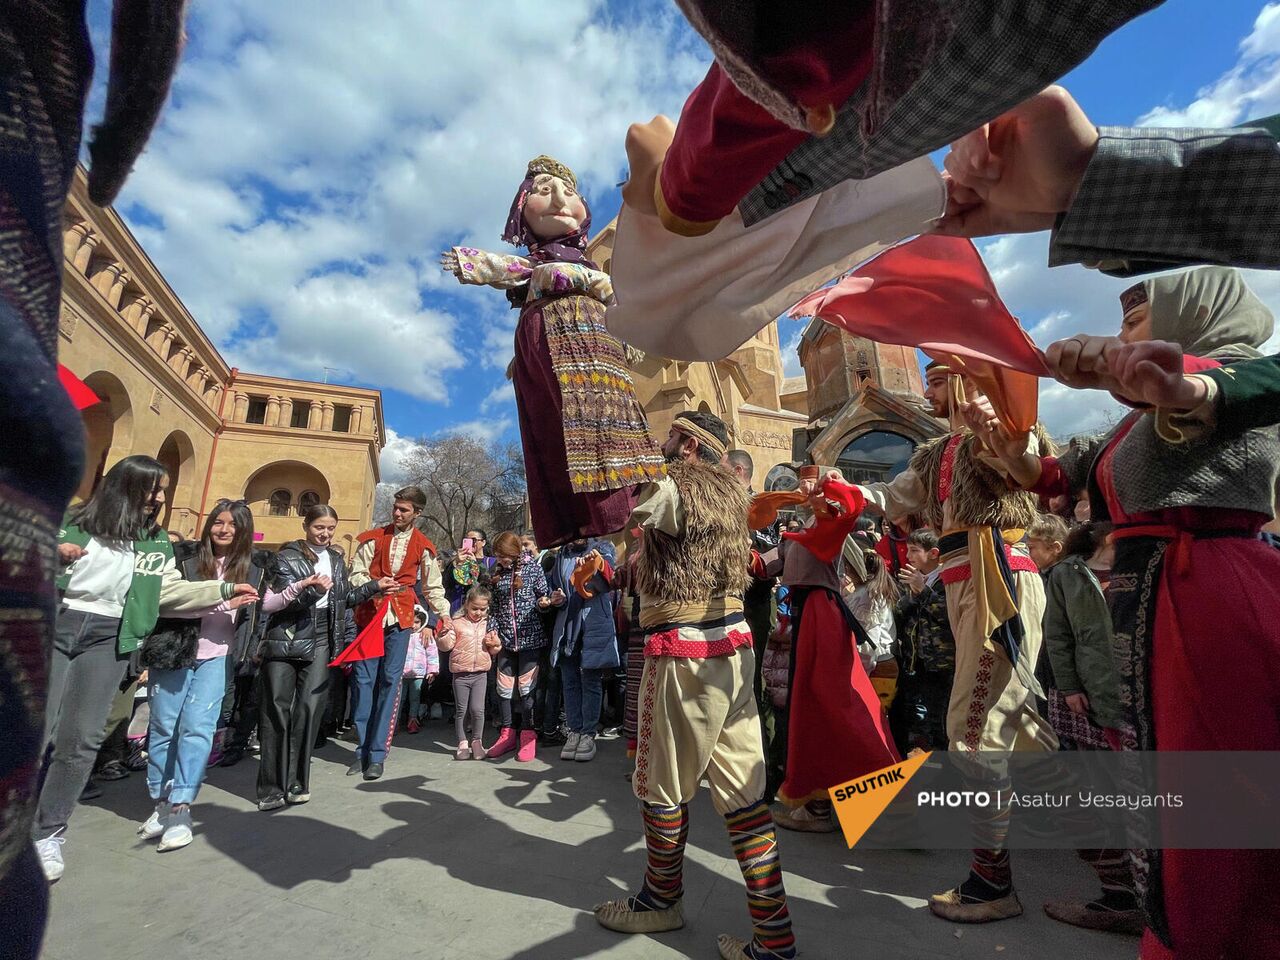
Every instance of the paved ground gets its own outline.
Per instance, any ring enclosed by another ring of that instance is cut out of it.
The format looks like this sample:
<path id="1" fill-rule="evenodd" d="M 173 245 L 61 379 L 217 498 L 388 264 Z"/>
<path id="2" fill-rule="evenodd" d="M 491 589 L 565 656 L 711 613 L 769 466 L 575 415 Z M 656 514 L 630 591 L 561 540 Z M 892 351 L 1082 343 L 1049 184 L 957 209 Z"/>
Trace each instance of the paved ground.
<path id="1" fill-rule="evenodd" d="M 263 815 L 251 803 L 257 760 L 213 771 L 195 807 L 196 841 L 184 850 L 160 854 L 133 835 L 150 808 L 141 774 L 104 786 L 104 796 L 76 812 L 65 849 L 67 873 L 55 888 L 46 960 L 243 960 L 405 960 L 418 957 L 466 960 L 560 960 L 564 958 L 716 958 L 715 934 L 748 931 L 741 879 L 705 790 L 693 806 L 686 878 L 686 928 L 654 938 L 626 938 L 599 928 L 588 911 L 597 902 L 632 890 L 644 870 L 638 813 L 623 774 L 627 767 L 621 741 L 606 742 L 592 764 L 561 763 L 548 748 L 537 763 L 452 762 L 439 720 L 415 737 L 400 735 L 384 780 L 369 784 L 344 776 L 351 745 L 331 743 L 316 755 L 311 804 Z M 783 861 L 802 956 L 811 960 L 855 956 L 881 960 L 981 958 L 1132 960 L 1137 941 L 1062 927 L 1038 909 L 1045 897 L 1090 890 L 1087 871 L 1065 851 L 1014 854 L 1026 916 L 995 925 L 962 928 L 931 917 L 922 897 L 962 876 L 964 853 L 850 852 L 836 835 L 783 835 Z"/>

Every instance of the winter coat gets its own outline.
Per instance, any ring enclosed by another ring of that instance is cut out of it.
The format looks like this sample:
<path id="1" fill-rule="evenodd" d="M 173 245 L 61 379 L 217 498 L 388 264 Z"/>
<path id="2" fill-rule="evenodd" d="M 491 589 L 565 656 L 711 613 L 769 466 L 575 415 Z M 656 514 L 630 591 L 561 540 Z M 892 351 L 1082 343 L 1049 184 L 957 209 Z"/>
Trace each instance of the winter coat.
<path id="1" fill-rule="evenodd" d="M 551 591 L 558 589 L 564 592 L 566 600 L 556 611 L 552 633 L 551 662 L 554 667 L 562 656 L 572 656 L 580 652 L 582 669 L 611 669 L 619 666 L 620 660 L 610 580 L 615 560 L 615 549 L 607 540 L 591 539 L 580 549 L 574 549 L 572 544 L 563 545 L 552 560 L 547 580 Z M 589 599 L 582 598 L 573 586 L 571 578 L 577 560 L 596 549 L 607 563 L 606 570 L 593 576 L 585 587 L 595 595 Z"/>
<path id="2" fill-rule="evenodd" d="M 903 672 L 908 675 L 920 673 L 954 673 L 956 660 L 955 645 L 947 610 L 945 586 L 937 576 L 917 595 L 905 590 L 897 605 L 896 614 L 900 664 Z"/>
<path id="3" fill-rule="evenodd" d="M 774 707 L 784 708 L 787 702 L 789 686 L 791 630 L 789 615 L 781 614 L 776 628 L 770 637 L 764 653 L 762 669 L 762 674 L 765 688 Z"/>
<path id="4" fill-rule="evenodd" d="M 333 584 L 329 596 L 329 635 L 323 639 L 315 636 L 314 607 L 324 594 L 316 586 L 308 587 L 283 609 L 268 616 L 260 653 L 264 660 L 313 660 L 321 643 L 327 642 L 330 657 L 356 639 L 354 609 L 377 594 L 376 580 L 354 587 L 350 585 L 348 570 L 340 552 L 329 547 Z M 276 593 L 283 593 L 291 584 L 308 578 L 317 572 L 303 550 L 311 549 L 299 540 L 284 545 L 274 556 L 269 588 Z"/>
<path id="5" fill-rule="evenodd" d="M 472 621 L 463 615 L 452 620 L 453 629 L 442 634 L 437 641 L 440 652 L 450 652 L 448 666 L 451 673 L 487 672 L 492 666 L 492 656 L 483 646 L 487 638 L 497 639 L 496 622 L 490 617 L 483 621 Z"/>
<path id="6" fill-rule="evenodd" d="M 160 617 L 152 634 L 144 642 L 140 662 L 144 667 L 160 669 L 189 669 L 196 664 L 200 626 L 200 618 Z M 261 635 L 263 621 L 260 602 L 240 607 L 236 614 L 234 640 L 226 658 L 228 669 L 240 671 L 250 659 Z M 174 563 L 183 580 L 190 582 L 200 582 L 208 579 L 200 574 L 198 567 L 198 541 L 185 541 L 174 546 Z M 270 551 L 254 550 L 251 556 L 251 564 L 246 581 L 261 590 L 271 561 Z"/>
<path id="7" fill-rule="evenodd" d="M 549 594 L 547 579 L 537 559 L 522 554 L 512 569 L 503 570 L 500 566 L 495 566 L 488 585 L 492 593 L 491 616 L 496 622 L 503 649 L 510 651 L 541 649 L 548 645 L 537 601 Z M 521 586 L 513 593 L 514 572 L 519 572 Z"/>
<path id="8" fill-rule="evenodd" d="M 1052 669 L 1052 685 L 1063 694 L 1085 693 L 1089 701 L 1089 714 L 1094 723 L 1105 728 L 1120 728 L 1123 723 L 1118 669 L 1115 662 L 1111 616 L 1101 587 L 1082 556 L 1072 555 L 1054 565 L 1045 576 L 1046 603 L 1043 617 L 1044 643 Z"/>

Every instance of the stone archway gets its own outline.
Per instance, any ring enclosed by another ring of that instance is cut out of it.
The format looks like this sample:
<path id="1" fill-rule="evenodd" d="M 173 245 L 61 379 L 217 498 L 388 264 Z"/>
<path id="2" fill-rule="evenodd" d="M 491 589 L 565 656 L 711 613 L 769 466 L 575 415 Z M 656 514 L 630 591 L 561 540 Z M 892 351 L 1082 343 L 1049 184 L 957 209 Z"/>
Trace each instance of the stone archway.
<path id="1" fill-rule="evenodd" d="M 194 446 L 186 433 L 176 429 L 167 436 L 156 455 L 156 459 L 164 465 L 169 474 L 170 484 L 165 508 L 162 514 L 162 526 L 188 537 L 196 536 L 194 525 L 197 512 L 193 501 L 195 485 Z"/>
<path id="2" fill-rule="evenodd" d="M 77 496 L 83 500 L 90 495 L 109 468 L 132 452 L 133 434 L 133 404 L 125 386 L 115 375 L 106 371 L 96 371 L 81 379 L 99 398 L 99 403 L 85 409 L 81 414 L 86 436 L 86 467 Z"/>
<path id="3" fill-rule="evenodd" d="M 263 466 L 250 476 L 244 487 L 243 496 L 255 517 L 255 530 L 263 544 L 275 545 L 296 537 L 301 533 L 301 522 L 298 508 L 306 493 L 308 502 L 314 497 L 321 503 L 329 503 L 332 487 L 323 473 L 312 464 L 294 460 L 280 460 Z"/>

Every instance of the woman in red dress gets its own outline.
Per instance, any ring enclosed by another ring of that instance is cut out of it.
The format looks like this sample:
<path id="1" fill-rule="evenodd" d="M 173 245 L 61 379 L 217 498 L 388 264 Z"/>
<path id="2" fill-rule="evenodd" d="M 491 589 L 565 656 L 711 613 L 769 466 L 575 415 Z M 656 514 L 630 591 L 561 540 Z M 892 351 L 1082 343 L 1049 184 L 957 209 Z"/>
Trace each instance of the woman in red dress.
<path id="1" fill-rule="evenodd" d="M 1127 728 L 1109 734 L 1127 749 L 1171 751 L 1280 751 L 1280 553 L 1259 539 L 1260 528 L 1272 518 L 1280 445 L 1273 427 L 1230 436 L 1214 434 L 1183 444 L 1152 411 L 1135 410 L 1105 436 L 1074 440 L 1061 459 L 1024 457 L 1025 438 L 1009 438 L 973 408 L 966 417 L 1023 486 L 1049 496 L 1088 488 L 1093 518 L 1114 522 L 1115 557 L 1108 597 L 1115 629 L 1117 669 Z M 1280 911 L 1274 910 L 1274 886 L 1280 874 L 1280 850 L 1136 850 L 1133 863 L 1148 919 L 1141 960 L 1256 960 L 1280 957 Z M 1123 293 L 1122 341 L 1165 340 L 1181 345 L 1190 371 L 1255 356 L 1273 330 L 1273 317 L 1233 268 L 1200 268 L 1146 281 Z M 1099 354 L 1095 338 L 1077 337 L 1059 366 L 1059 377 L 1074 386 L 1112 384 L 1091 358 Z"/>

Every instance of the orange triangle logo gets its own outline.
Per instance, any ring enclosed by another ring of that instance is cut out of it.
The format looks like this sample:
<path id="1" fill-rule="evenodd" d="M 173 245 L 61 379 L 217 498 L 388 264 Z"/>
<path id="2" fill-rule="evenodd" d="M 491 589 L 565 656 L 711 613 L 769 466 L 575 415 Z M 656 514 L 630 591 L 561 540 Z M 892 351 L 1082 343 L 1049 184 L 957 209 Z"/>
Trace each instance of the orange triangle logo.
<path id="1" fill-rule="evenodd" d="M 925 753 L 831 788 L 830 795 L 848 846 L 852 848 L 884 811 L 931 754 Z"/>

